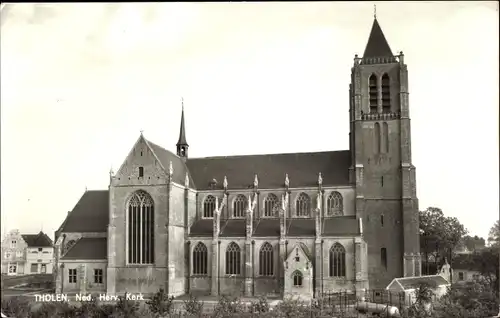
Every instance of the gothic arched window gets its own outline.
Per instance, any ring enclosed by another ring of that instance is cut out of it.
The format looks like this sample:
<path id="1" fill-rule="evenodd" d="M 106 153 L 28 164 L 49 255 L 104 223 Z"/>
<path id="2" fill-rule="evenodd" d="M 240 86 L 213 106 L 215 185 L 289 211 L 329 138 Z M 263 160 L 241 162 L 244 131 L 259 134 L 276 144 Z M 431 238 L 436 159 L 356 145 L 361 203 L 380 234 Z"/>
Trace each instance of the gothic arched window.
<path id="1" fill-rule="evenodd" d="M 381 88 L 382 92 L 382 108 L 384 113 L 390 113 L 391 111 L 391 106 L 390 85 L 390 79 L 387 73 L 382 76 Z"/>
<path id="2" fill-rule="evenodd" d="M 271 193 L 265 198 L 264 203 L 264 216 L 267 217 L 275 217 L 276 215 L 276 211 L 278 207 L 279 201 L 277 196 Z"/>
<path id="3" fill-rule="evenodd" d="M 273 276 L 274 274 L 274 265 L 273 248 L 271 244 L 266 242 L 267 243 L 264 243 L 260 249 L 259 254 L 259 275 L 264 276 Z"/>
<path id="4" fill-rule="evenodd" d="M 327 200 L 327 215 L 330 216 L 334 216 L 343 215 L 343 200 L 342 196 L 339 192 L 335 191 L 334 190 L 329 196 Z"/>
<path id="5" fill-rule="evenodd" d="M 296 215 L 299 216 L 309 216 L 310 214 L 310 210 L 311 202 L 310 197 L 306 194 L 305 193 L 301 193 L 298 197 L 296 203 Z"/>
<path id="6" fill-rule="evenodd" d="M 346 277 L 346 252 L 344 247 L 340 243 L 335 243 L 330 250 L 329 257 L 330 264 L 329 268 L 330 276 L 333 277 Z"/>
<path id="7" fill-rule="evenodd" d="M 292 273 L 293 285 L 295 287 L 299 287 L 303 285 L 303 276 L 301 272 L 300 271 L 296 271 Z"/>
<path id="8" fill-rule="evenodd" d="M 214 212 L 216 207 L 216 199 L 214 196 L 210 195 L 206 197 L 203 204 L 203 217 L 207 218 L 211 218 L 214 216 Z"/>
<path id="9" fill-rule="evenodd" d="M 378 154 L 381 150 L 381 132 L 380 125 L 377 121 L 374 125 L 374 136 L 373 134 L 374 140 L 374 153 Z"/>
<path id="10" fill-rule="evenodd" d="M 206 245 L 201 242 L 199 242 L 195 247 L 193 250 L 192 257 L 193 274 L 196 275 L 207 275 L 208 271 L 208 254 Z"/>
<path id="11" fill-rule="evenodd" d="M 154 215 L 154 202 L 150 195 L 144 191 L 140 190 L 133 194 L 128 203 L 128 264 L 154 264 Z"/>
<path id="12" fill-rule="evenodd" d="M 233 205 L 233 217 L 244 217 L 245 215 L 245 211 L 247 204 L 247 198 L 243 195 L 239 194 L 235 199 Z"/>
<path id="13" fill-rule="evenodd" d="M 376 75 L 372 74 L 369 79 L 369 99 L 370 97 L 369 103 L 370 113 L 377 113 L 378 111 L 378 83 Z"/>
<path id="14" fill-rule="evenodd" d="M 241 252 L 240 248 L 236 243 L 232 242 L 231 242 L 227 248 L 226 251 L 226 274 L 231 275 L 240 275 L 241 271 Z"/>

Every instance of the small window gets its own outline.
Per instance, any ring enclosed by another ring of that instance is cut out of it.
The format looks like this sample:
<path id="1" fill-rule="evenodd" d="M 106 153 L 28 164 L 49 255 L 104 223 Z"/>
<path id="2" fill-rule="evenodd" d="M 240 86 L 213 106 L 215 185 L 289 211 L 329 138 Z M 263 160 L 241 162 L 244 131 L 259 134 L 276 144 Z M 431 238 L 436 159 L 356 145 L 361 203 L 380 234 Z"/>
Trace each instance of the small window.
<path id="1" fill-rule="evenodd" d="M 38 273 L 38 264 L 31 264 L 30 268 L 30 272 L 33 273 Z"/>
<path id="2" fill-rule="evenodd" d="M 143 151 L 141 151 L 140 154 L 140 156 L 143 156 Z"/>
<path id="3" fill-rule="evenodd" d="M 144 168 L 143 167 L 139 167 L 139 176 L 141 179 L 144 175 Z"/>
<path id="4" fill-rule="evenodd" d="M 8 259 L 11 257 L 11 253 L 10 252 L 6 252 L 5 254 L 5 258 Z"/>
<path id="5" fill-rule="evenodd" d="M 43 248 L 38 248 L 38 252 L 42 252 L 43 250 Z"/>
<path id="6" fill-rule="evenodd" d="M 381 264 L 385 270 L 387 267 L 387 255 L 386 248 L 381 248 Z"/>
<path id="7" fill-rule="evenodd" d="M 68 277 L 69 283 L 76 283 L 77 281 L 76 276 L 77 278 L 77 270 L 75 269 L 69 269 L 68 272 Z"/>
<path id="8" fill-rule="evenodd" d="M 380 217 L 381 226 L 383 227 L 384 225 L 384 217 L 383 213 Z"/>
<path id="9" fill-rule="evenodd" d="M 15 248 L 17 245 L 17 241 L 16 240 L 12 240 L 11 243 L 11 248 Z"/>
<path id="10" fill-rule="evenodd" d="M 13 274 L 17 273 L 17 265 L 10 265 L 9 268 L 9 274 Z"/>
<path id="11" fill-rule="evenodd" d="M 296 256 L 298 257 L 295 257 L 296 262 L 299 262 L 300 261 L 300 257 Z"/>
<path id="12" fill-rule="evenodd" d="M 295 271 L 293 275 L 293 286 L 295 287 L 299 287 L 303 285 L 303 276 L 301 272 L 297 271 Z"/>
<path id="13" fill-rule="evenodd" d="M 103 270 L 101 269 L 94 269 L 94 283 L 98 284 L 102 284 L 103 282 Z"/>
<path id="14" fill-rule="evenodd" d="M 384 184 L 384 178 L 382 175 L 381 180 L 381 185 L 383 188 Z"/>
<path id="15" fill-rule="evenodd" d="M 459 272 L 459 280 L 462 281 L 464 280 L 464 273 L 463 272 Z"/>
<path id="16" fill-rule="evenodd" d="M 45 274 L 46 272 L 46 264 L 41 264 L 41 273 Z"/>

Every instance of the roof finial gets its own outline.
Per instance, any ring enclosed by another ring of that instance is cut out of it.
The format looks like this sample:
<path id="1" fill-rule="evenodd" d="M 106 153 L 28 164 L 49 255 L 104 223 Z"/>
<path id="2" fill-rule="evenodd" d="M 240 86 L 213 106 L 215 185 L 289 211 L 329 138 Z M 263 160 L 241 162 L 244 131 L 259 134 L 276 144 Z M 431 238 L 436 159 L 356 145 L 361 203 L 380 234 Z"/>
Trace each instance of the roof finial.
<path id="1" fill-rule="evenodd" d="M 256 188 L 258 187 L 258 178 L 257 174 L 255 174 L 254 179 L 253 185 L 255 189 Z"/>
<path id="2" fill-rule="evenodd" d="M 142 135 L 143 135 L 144 130 L 142 128 L 140 131 L 141 136 Z"/>
<path id="3" fill-rule="evenodd" d="M 285 186 L 288 190 L 289 185 L 289 181 L 288 174 L 285 174 Z"/>
<path id="4" fill-rule="evenodd" d="M 374 19 L 378 18 L 376 16 L 376 4 L 374 4 Z"/>
<path id="5" fill-rule="evenodd" d="M 172 161 L 170 161 L 169 166 L 169 170 L 168 172 L 170 177 L 172 177 L 173 173 L 173 166 Z"/>
<path id="6" fill-rule="evenodd" d="M 227 190 L 228 184 L 227 178 L 228 177 L 224 176 L 223 185 L 224 189 Z"/>
<path id="7" fill-rule="evenodd" d="M 181 98 L 181 105 L 183 111 L 184 109 L 184 100 L 182 96 Z"/>

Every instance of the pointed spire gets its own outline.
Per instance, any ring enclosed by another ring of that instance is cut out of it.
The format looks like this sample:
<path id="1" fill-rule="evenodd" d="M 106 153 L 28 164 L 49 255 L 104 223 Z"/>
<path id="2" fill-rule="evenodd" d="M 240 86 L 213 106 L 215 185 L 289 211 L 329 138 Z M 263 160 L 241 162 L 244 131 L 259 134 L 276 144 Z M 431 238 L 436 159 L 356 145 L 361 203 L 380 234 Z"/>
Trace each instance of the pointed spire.
<path id="1" fill-rule="evenodd" d="M 393 57 L 393 55 L 389 45 L 381 28 L 376 17 L 376 8 L 375 8 L 373 25 L 370 34 L 363 56 L 363 58 L 386 57 Z"/>
<path id="2" fill-rule="evenodd" d="M 181 117 L 180 131 L 179 135 L 179 139 L 176 146 L 177 148 L 177 155 L 181 157 L 186 157 L 187 159 L 187 151 L 189 146 L 186 140 L 185 122 L 184 115 L 184 101 L 182 97 L 181 99 L 181 104 L 182 108 Z"/>

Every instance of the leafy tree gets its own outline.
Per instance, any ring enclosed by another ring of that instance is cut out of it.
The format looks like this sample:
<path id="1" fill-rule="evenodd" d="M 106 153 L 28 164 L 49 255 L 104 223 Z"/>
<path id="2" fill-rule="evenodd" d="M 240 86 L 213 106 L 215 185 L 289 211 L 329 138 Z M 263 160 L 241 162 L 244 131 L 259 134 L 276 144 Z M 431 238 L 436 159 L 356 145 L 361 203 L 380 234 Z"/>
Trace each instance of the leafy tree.
<path id="1" fill-rule="evenodd" d="M 467 230 L 465 228 L 456 217 L 446 217 L 440 208 L 430 207 L 419 213 L 420 223 L 420 232 L 421 248 L 425 256 L 424 262 L 428 262 L 429 258 L 429 255 L 433 255 L 435 260 L 442 259 L 452 256 L 452 252 L 459 244 L 462 240 L 463 236 L 467 234 Z"/>
<path id="2" fill-rule="evenodd" d="M 499 256 L 499 249 L 496 247 L 489 247 L 473 254 L 471 258 L 474 269 L 478 270 L 484 278 L 485 282 L 490 285 L 492 289 L 498 292 L 499 282 Z"/>
<path id="3" fill-rule="evenodd" d="M 467 235 L 463 237 L 462 242 L 463 246 L 469 251 L 475 252 L 485 247 L 486 243 L 485 239 L 476 235 L 473 237 L 469 235 Z"/>
<path id="4" fill-rule="evenodd" d="M 488 237 L 488 242 L 490 245 L 498 248 L 500 245 L 500 224 L 498 219 L 490 230 Z"/>

